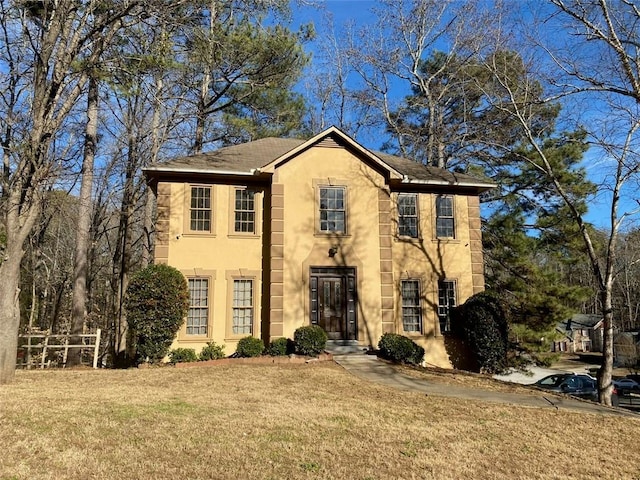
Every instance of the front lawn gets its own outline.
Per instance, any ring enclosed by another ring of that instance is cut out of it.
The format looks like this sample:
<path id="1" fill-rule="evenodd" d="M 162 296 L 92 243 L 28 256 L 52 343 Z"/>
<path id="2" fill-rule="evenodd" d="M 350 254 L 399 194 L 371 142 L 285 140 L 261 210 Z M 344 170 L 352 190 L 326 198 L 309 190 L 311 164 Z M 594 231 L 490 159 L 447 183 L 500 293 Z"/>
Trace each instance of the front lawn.
<path id="1" fill-rule="evenodd" d="M 362 381 L 330 362 L 301 365 L 235 365 L 178 369 L 171 367 L 121 371 L 18 371 L 14 384 L 0 387 L 0 479 L 276 479 L 411 479 L 543 479 L 640 478 L 639 440 L 640 420 L 458 400 L 396 390 Z"/>

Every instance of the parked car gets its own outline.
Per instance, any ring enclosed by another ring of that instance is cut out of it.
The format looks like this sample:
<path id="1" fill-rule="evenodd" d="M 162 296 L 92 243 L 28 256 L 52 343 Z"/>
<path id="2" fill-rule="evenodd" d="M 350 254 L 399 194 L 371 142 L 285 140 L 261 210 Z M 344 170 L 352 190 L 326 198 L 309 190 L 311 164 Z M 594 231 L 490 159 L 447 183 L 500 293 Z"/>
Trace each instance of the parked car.
<path id="1" fill-rule="evenodd" d="M 589 375 L 585 374 L 557 373 L 547 376 L 537 381 L 533 385 L 539 388 L 559 393 L 564 393 L 573 396 L 597 402 L 598 398 L 597 381 Z M 612 396 L 612 405 L 617 406 L 619 402 L 618 393 L 615 387 Z"/>
<path id="2" fill-rule="evenodd" d="M 634 380 L 627 378 L 621 378 L 623 379 L 614 380 L 614 385 L 618 390 L 629 391 L 635 391 L 640 390 L 640 384 Z"/>

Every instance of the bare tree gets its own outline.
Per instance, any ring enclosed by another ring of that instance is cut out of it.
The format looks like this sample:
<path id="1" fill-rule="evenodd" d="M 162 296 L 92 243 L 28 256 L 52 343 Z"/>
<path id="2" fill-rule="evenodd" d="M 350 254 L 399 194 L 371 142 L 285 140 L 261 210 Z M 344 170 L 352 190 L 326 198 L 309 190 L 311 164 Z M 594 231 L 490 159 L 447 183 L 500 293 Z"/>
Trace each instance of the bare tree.
<path id="1" fill-rule="evenodd" d="M 115 2 L 103 16 L 95 13 L 103 11 L 101 2 L 87 2 L 80 4 L 71 0 L 62 0 L 57 2 L 34 2 L 18 3 L 2 2 L 0 24 L 4 37 L 0 47 L 1 70 L 7 73 L 8 90 L 4 90 L 2 122 L 4 157 L 2 184 L 2 224 L 6 233 L 6 247 L 0 270 L 0 277 L 3 281 L 0 291 L 0 384 L 10 382 L 14 376 L 18 332 L 20 317 L 18 302 L 20 278 L 20 266 L 24 253 L 23 246 L 41 211 L 43 188 L 56 180 L 58 163 L 51 157 L 52 147 L 60 138 L 60 129 L 79 99 L 88 81 L 88 75 L 82 64 L 95 64 L 101 52 L 92 47 L 97 38 L 111 36 L 121 25 L 121 21 L 139 5 L 136 1 Z"/>
<path id="2" fill-rule="evenodd" d="M 523 93 L 533 85 L 513 85 L 505 74 L 507 66 L 498 62 L 487 62 L 487 66 L 504 92 L 503 98 L 495 99 L 495 105 L 517 121 L 525 134 L 531 154 L 519 158 L 539 172 L 541 182 L 545 182 L 553 192 L 561 197 L 581 236 L 591 269 L 591 274 L 597 286 L 604 326 L 603 361 L 598 374 L 599 399 L 603 403 L 611 405 L 613 354 L 614 311 L 613 298 L 619 238 L 626 221 L 638 211 L 634 195 L 638 184 L 640 108 L 640 52 L 637 47 L 640 41 L 640 34 L 637 28 L 640 17 L 639 8 L 632 1 L 610 2 L 603 0 L 550 0 L 556 10 L 540 25 L 544 30 L 535 37 L 538 59 L 541 51 L 549 56 L 544 66 L 551 95 L 543 99 L 531 94 L 530 101 L 523 101 Z M 594 233 L 585 217 L 586 211 L 577 204 L 561 163 L 549 156 L 535 132 L 536 124 L 531 114 L 532 106 L 540 102 L 551 104 L 561 101 L 569 110 L 581 95 L 588 99 L 590 118 L 582 117 L 591 145 L 591 157 L 598 155 L 602 179 L 598 185 L 598 196 L 607 200 L 606 214 L 609 226 L 602 250 L 598 249 Z M 531 32 L 531 23 L 527 22 L 527 31 Z M 546 39 L 548 43 L 543 45 L 540 39 Z"/>

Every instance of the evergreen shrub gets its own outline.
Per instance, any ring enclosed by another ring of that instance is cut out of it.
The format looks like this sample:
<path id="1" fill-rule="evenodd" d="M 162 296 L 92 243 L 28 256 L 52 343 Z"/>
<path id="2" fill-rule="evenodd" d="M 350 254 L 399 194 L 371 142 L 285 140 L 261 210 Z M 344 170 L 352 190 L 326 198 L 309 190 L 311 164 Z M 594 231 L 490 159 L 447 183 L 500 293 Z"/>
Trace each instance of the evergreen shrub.
<path id="1" fill-rule="evenodd" d="M 505 308 L 497 295 L 489 291 L 485 291 L 471 297 L 461 306 L 451 309 L 451 321 L 452 333 L 462 339 L 469 349 L 476 366 L 476 371 L 487 373 L 499 373 L 505 370 L 507 366 L 508 332 L 508 322 Z"/>
<path id="2" fill-rule="evenodd" d="M 294 341 L 296 353 L 308 356 L 315 356 L 324 351 L 328 338 L 326 332 L 319 325 L 310 325 L 300 327 L 294 331 Z"/>
<path id="3" fill-rule="evenodd" d="M 171 364 L 182 363 L 195 362 L 198 360 L 198 356 L 196 354 L 195 349 L 191 348 L 177 348 L 169 352 L 169 359 Z"/>
<path id="4" fill-rule="evenodd" d="M 274 356 L 286 356 L 290 351 L 290 340 L 286 338 L 282 337 L 283 338 L 278 338 L 274 340 L 270 343 L 268 351 L 269 351 L 269 355 Z"/>
<path id="5" fill-rule="evenodd" d="M 127 320 L 136 348 L 136 355 L 139 360 L 154 363 L 161 361 L 167 354 L 175 336 L 188 312 L 189 302 L 189 294 L 187 282 L 182 274 L 176 269 L 164 264 L 149 266 L 137 272 L 132 278 L 127 288 L 124 306 L 127 316 Z"/>
<path id="6" fill-rule="evenodd" d="M 421 364 L 423 360 L 425 352 L 424 348 L 420 346 L 410 339 L 402 335 L 391 333 L 384 333 L 380 339 L 378 346 L 380 356 L 389 360 L 400 363 Z"/>
<path id="7" fill-rule="evenodd" d="M 201 361 L 215 360 L 225 358 L 224 345 L 217 345 L 213 340 L 203 347 L 198 357 L 198 360 Z"/>
<path id="8" fill-rule="evenodd" d="M 236 351 L 237 356 L 242 357 L 257 357 L 261 355 L 264 351 L 264 345 L 263 341 L 259 339 L 252 336 L 248 336 L 239 340 Z"/>

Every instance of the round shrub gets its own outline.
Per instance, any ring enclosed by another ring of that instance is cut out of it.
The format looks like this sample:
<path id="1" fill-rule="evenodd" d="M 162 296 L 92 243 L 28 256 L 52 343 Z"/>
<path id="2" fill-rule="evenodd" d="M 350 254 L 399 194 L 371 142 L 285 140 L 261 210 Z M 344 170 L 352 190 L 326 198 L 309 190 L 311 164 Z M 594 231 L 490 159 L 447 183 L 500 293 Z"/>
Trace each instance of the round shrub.
<path id="1" fill-rule="evenodd" d="M 391 361 L 400 363 L 421 364 L 423 360 L 425 351 L 423 347 L 420 346 L 410 339 L 402 335 L 391 333 L 384 333 L 380 339 L 378 346 L 380 356 Z"/>
<path id="2" fill-rule="evenodd" d="M 170 363 L 174 364 L 179 363 L 195 362 L 198 360 L 198 356 L 196 354 L 195 349 L 189 348 L 177 348 L 169 352 L 169 357 Z"/>
<path id="3" fill-rule="evenodd" d="M 264 348 L 264 343 L 260 339 L 250 336 L 243 338 L 239 340 L 236 351 L 237 356 L 242 357 L 257 357 L 263 354 Z"/>
<path id="4" fill-rule="evenodd" d="M 299 354 L 309 356 L 315 356 L 324 351 L 328 338 L 326 332 L 318 325 L 302 326 L 295 330 L 294 335 L 295 351 Z"/>
<path id="5" fill-rule="evenodd" d="M 278 338 L 272 341 L 269 346 L 269 355 L 274 356 L 284 356 L 288 354 L 290 350 L 289 345 L 291 340 L 284 338 Z"/>
<path id="6" fill-rule="evenodd" d="M 189 302 L 189 293 L 187 283 L 183 275 L 175 268 L 162 264 L 149 266 L 137 272 L 132 278 L 127 288 L 124 306 L 127 316 L 127 320 L 136 348 L 137 357 L 143 361 L 148 361 L 152 363 L 159 362 L 165 357 L 176 334 L 188 312 Z"/>
<path id="7" fill-rule="evenodd" d="M 211 341 L 202 349 L 198 357 L 198 360 L 201 361 L 215 360 L 225 358 L 224 350 L 225 346 L 223 345 L 218 345 L 213 341 Z"/>

